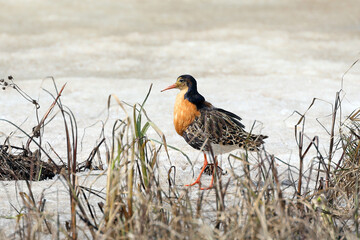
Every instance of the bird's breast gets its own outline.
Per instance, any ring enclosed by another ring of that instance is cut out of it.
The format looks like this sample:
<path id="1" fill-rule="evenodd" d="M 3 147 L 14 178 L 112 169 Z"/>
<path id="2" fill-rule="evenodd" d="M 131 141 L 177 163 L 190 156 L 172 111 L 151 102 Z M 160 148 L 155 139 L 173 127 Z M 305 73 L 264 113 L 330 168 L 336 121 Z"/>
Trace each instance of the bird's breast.
<path id="1" fill-rule="evenodd" d="M 186 92 L 182 91 L 177 95 L 174 108 L 174 123 L 175 129 L 178 134 L 182 136 L 184 131 L 186 130 L 188 126 L 192 123 L 197 116 L 200 116 L 200 110 L 199 112 L 196 106 L 196 105 L 184 98 L 184 96 Z"/>

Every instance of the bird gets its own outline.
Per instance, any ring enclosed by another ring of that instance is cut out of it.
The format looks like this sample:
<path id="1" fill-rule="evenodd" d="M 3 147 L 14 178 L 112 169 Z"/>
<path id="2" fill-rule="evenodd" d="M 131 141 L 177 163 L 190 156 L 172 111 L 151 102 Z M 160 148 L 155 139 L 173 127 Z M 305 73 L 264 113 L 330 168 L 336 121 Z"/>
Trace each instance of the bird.
<path id="1" fill-rule="evenodd" d="M 198 183 L 202 190 L 213 188 L 214 174 L 213 170 L 210 186 L 202 189 L 200 180 L 203 173 L 208 166 L 207 154 L 211 154 L 215 155 L 214 164 L 217 169 L 217 162 L 216 157 L 220 154 L 224 154 L 236 149 L 246 149 L 250 151 L 259 151 L 267 136 L 263 135 L 258 135 L 246 132 L 245 127 L 240 121 L 243 120 L 237 115 L 224 109 L 215 107 L 200 94 L 197 89 L 197 82 L 193 76 L 189 75 L 182 75 L 177 78 L 175 83 L 160 91 L 163 92 L 172 89 L 179 89 L 180 91 L 176 97 L 174 108 L 174 126 L 177 133 L 184 138 L 187 143 L 192 147 L 203 152 L 204 156 L 204 163 L 199 175 L 194 182 L 184 186 L 193 186 Z"/>

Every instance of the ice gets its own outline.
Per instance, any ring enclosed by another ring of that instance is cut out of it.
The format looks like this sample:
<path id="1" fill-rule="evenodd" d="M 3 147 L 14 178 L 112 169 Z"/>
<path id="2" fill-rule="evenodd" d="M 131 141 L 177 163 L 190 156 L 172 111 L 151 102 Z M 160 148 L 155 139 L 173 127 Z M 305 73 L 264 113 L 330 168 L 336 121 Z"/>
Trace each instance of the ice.
<path id="1" fill-rule="evenodd" d="M 41 105 L 40 116 L 45 113 L 53 99 L 40 88 L 53 89 L 50 80 L 42 80 L 48 76 L 54 76 L 58 87 L 67 82 L 61 101 L 74 112 L 78 122 L 79 135 L 82 139 L 79 159 L 84 160 L 90 153 L 101 133 L 101 123 L 107 116 L 107 99 L 110 93 L 131 104 L 142 102 L 152 82 L 154 87 L 146 106 L 147 113 L 166 135 L 168 143 L 181 149 L 191 157 L 195 166 L 195 173 L 202 164 L 201 154 L 187 145 L 183 139 L 175 133 L 172 123 L 172 112 L 176 91 L 159 92 L 164 88 L 173 83 L 180 74 L 192 74 L 198 81 L 199 92 L 214 105 L 239 114 L 248 131 L 256 119 L 255 133 L 267 134 L 266 149 L 286 162 L 297 165 L 297 149 L 294 137 L 294 127 L 300 117 L 294 111 L 304 113 L 314 98 L 319 98 L 307 119 L 306 131 L 309 138 L 318 135 L 324 147 L 330 141 L 326 130 L 317 123 L 316 117 L 328 128 L 330 127 L 332 106 L 336 92 L 340 90 L 342 76 L 355 60 L 359 58 L 360 28 L 359 1 L 237 1 L 233 0 L 221 1 L 83 1 L 79 2 L 63 1 L 46 2 L 45 1 L 1 1 L 0 16 L 0 66 L 1 78 L 12 75 L 19 87 L 35 99 L 39 99 Z M 22 126 L 29 133 L 35 123 L 34 106 L 19 96 L 15 90 L 0 91 L 0 116 Z M 360 67 L 358 63 L 344 76 L 343 89 L 346 94 L 342 108 L 343 118 L 360 106 Z M 170 150 L 171 164 L 162 156 L 161 166 L 165 171 L 172 163 L 178 167 L 177 184 L 187 184 L 191 175 L 191 166 L 180 153 Z M 64 157 L 65 151 L 65 137 L 61 119 L 57 117 L 45 131 L 46 140 Z M 8 194 L 0 194 L 0 215 L 13 215 L 14 211 L 8 205 L 16 195 L 13 182 L 6 182 L 4 188 Z M 110 133 L 112 120 L 125 116 L 113 103 L 109 122 L 106 126 L 106 135 Z M 0 141 L 13 132 L 15 128 L 1 121 L 0 126 Z M 40 183 L 33 183 L 39 195 L 44 185 Z M 24 143 L 24 138 L 16 138 L 17 131 L 11 142 Z M 6 224 L 6 220 L 0 218 L 0 225 Z M 57 201 L 49 196 L 50 201 Z"/>

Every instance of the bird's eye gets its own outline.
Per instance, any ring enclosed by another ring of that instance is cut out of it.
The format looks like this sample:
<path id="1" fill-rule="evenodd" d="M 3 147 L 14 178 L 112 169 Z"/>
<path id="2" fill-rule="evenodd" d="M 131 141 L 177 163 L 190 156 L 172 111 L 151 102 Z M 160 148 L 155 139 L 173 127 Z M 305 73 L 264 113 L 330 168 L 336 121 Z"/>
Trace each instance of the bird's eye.
<path id="1" fill-rule="evenodd" d="M 184 79 L 180 79 L 179 82 L 184 82 Z"/>

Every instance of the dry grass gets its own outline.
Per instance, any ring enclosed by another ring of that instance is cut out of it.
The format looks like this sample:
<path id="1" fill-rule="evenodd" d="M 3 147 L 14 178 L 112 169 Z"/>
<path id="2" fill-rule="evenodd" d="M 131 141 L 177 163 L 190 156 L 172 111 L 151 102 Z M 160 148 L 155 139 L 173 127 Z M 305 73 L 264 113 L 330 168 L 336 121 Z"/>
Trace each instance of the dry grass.
<path id="1" fill-rule="evenodd" d="M 306 112 L 300 115 L 299 123 L 294 128 L 299 151 L 299 167 L 289 165 L 286 173 L 289 178 L 287 184 L 281 184 L 278 164 L 287 164 L 262 149 L 255 159 L 249 157 L 248 153 L 228 156 L 240 161 L 243 169 L 231 169 L 227 182 L 216 174 L 214 189 L 209 191 L 196 191 L 196 195 L 188 191 L 191 189 L 176 185 L 174 179 L 176 168 L 173 166 L 168 169 L 167 182 L 160 179 L 159 155 L 166 154 L 168 148 L 164 134 L 148 117 L 144 108 L 145 103 L 150 93 L 151 88 L 143 103 L 132 106 L 128 112 L 129 107 L 115 96 L 109 96 L 108 107 L 113 99 L 125 113 L 126 117 L 115 122 L 110 143 L 106 144 L 107 167 L 106 200 L 95 205 L 88 200 L 90 195 L 99 195 L 96 191 L 82 187 L 78 182 L 76 177 L 77 155 L 77 133 L 75 116 L 61 104 L 60 93 L 56 91 L 54 101 L 63 117 L 67 139 L 67 161 L 68 170 L 60 173 L 66 183 L 70 200 L 70 219 L 65 226 L 59 223 L 57 217 L 47 213 L 45 199 L 35 200 L 29 183 L 27 192 L 20 193 L 23 203 L 23 208 L 16 217 L 19 224 L 9 238 L 20 239 L 56 239 L 60 238 L 81 239 L 261 239 L 356 239 L 360 237 L 359 228 L 359 184 L 358 180 L 360 153 L 360 110 L 354 111 L 345 121 L 341 120 L 339 112 L 341 100 L 337 92 L 332 114 L 332 122 L 329 133 L 330 141 L 325 154 L 320 149 L 318 136 L 306 136 L 305 121 L 307 117 Z M 304 164 L 310 152 L 315 150 L 316 154 L 310 167 Z M 147 133 L 151 127 L 159 135 L 158 139 L 149 139 Z M 90 156 L 94 156 L 100 150 L 96 148 Z M 39 152 L 43 150 L 39 142 Z M 309 108 L 316 104 L 315 99 Z M 40 120 L 38 126 L 44 127 Z M 339 138 L 336 138 L 337 133 L 341 133 Z"/>

